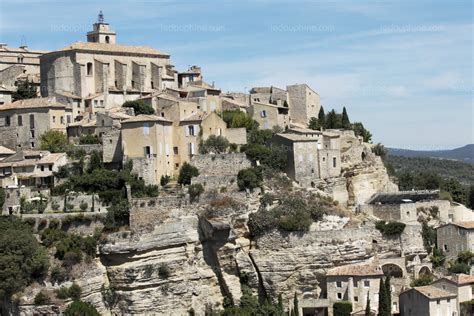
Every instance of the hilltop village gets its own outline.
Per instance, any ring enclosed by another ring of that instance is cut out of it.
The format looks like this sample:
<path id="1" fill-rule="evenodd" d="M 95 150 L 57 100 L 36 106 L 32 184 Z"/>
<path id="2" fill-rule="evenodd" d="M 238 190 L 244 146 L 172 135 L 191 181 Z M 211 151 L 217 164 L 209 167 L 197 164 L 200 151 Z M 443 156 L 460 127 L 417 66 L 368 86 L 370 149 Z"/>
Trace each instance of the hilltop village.
<path id="1" fill-rule="evenodd" d="M 7 248 L 0 263 L 2 314 L 21 315 L 322 315 L 473 315 L 474 278 L 472 265 L 474 246 L 474 212 L 463 205 L 448 200 L 438 190 L 400 191 L 384 165 L 384 147 L 372 144 L 370 132 L 359 122 L 351 122 L 346 107 L 341 114 L 321 107 L 319 94 L 306 84 L 290 84 L 282 89 L 272 86 L 250 88 L 249 93 L 223 92 L 213 83 L 207 83 L 199 65 L 180 72 L 172 64 L 169 54 L 150 47 L 118 44 L 117 36 L 101 14 L 84 41 L 78 41 L 54 51 L 37 51 L 24 46 L 15 49 L 0 43 L 0 196 L 2 244 L 20 248 L 14 257 Z"/>

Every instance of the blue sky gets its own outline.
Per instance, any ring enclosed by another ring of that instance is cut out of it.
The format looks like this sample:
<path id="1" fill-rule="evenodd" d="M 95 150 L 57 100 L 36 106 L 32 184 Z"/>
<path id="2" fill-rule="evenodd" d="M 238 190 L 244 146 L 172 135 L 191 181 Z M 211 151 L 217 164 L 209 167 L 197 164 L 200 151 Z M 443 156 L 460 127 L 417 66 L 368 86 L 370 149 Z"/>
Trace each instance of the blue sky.
<path id="1" fill-rule="evenodd" d="M 451 148 L 474 142 L 473 109 L 473 12 L 472 1 L 426 1 L 422 0 L 400 1 L 289 1 L 270 0 L 174 1 L 76 1 L 0 0 L 0 41 L 16 47 L 24 42 L 33 48 L 53 50 L 78 40 L 85 40 L 85 34 L 96 19 L 99 10 L 103 10 L 106 19 L 117 32 L 119 43 L 152 46 L 171 54 L 172 61 L 180 71 L 194 64 L 202 66 L 205 80 L 216 83 L 223 91 L 245 91 L 255 85 L 274 85 L 280 87 L 296 83 L 307 83 L 321 95 L 321 102 L 326 109 L 347 107 L 351 120 L 361 121 L 372 131 L 374 142 L 381 142 L 388 146 L 412 149 L 434 149 Z"/>

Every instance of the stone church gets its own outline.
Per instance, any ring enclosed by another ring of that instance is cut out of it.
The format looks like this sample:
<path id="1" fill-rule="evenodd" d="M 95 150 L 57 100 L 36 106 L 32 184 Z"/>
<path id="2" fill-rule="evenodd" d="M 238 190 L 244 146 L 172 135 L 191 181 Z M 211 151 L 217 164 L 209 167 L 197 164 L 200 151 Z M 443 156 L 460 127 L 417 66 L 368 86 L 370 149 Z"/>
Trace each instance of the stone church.
<path id="1" fill-rule="evenodd" d="M 100 13 L 97 22 L 93 24 L 93 30 L 87 33 L 87 42 L 75 42 L 63 48 L 45 54 L 40 57 L 41 87 L 42 96 L 55 96 L 59 95 L 79 102 L 78 110 L 92 113 L 114 107 L 121 106 L 126 100 L 133 100 L 150 94 L 154 91 L 160 91 L 166 88 L 178 88 L 178 73 L 170 63 L 170 55 L 147 46 L 136 46 L 117 44 L 116 39 L 116 34 L 104 20 L 104 15 Z"/>

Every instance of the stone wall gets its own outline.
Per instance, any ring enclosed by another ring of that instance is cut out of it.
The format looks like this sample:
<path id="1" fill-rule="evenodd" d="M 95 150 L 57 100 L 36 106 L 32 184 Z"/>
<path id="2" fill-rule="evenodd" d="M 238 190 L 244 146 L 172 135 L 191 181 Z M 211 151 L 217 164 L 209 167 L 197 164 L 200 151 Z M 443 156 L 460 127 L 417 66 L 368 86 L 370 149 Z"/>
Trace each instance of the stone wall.
<path id="1" fill-rule="evenodd" d="M 95 151 L 100 152 L 98 153 L 102 152 L 102 145 L 100 144 L 85 144 L 83 145 L 78 145 L 74 146 L 78 149 L 81 149 L 85 151 L 87 153 L 85 154 L 90 154 Z"/>
<path id="2" fill-rule="evenodd" d="M 122 143 L 120 130 L 113 129 L 106 132 L 102 135 L 102 141 L 103 159 L 104 163 L 120 163 L 123 158 L 123 154 L 121 144 Z"/>

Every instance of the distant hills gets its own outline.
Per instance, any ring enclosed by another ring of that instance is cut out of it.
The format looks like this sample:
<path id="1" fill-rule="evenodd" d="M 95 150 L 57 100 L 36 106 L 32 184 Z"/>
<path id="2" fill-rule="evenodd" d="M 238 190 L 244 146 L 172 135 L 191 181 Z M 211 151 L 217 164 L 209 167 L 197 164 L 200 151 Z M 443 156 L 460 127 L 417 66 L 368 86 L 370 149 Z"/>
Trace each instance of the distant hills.
<path id="1" fill-rule="evenodd" d="M 443 159 L 455 160 L 474 164 L 474 144 L 468 144 L 468 145 L 450 150 L 428 151 L 421 151 L 411 150 L 392 148 L 387 148 L 389 155 L 395 156 L 410 157 L 423 157 Z"/>

